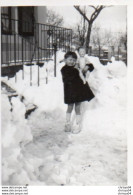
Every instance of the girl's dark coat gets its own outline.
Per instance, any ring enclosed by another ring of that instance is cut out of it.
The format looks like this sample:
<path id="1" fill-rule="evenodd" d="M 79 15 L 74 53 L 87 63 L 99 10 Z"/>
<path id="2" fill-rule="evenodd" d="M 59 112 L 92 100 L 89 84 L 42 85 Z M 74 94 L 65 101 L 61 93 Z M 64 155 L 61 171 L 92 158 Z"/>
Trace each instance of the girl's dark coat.
<path id="1" fill-rule="evenodd" d="M 64 101 L 66 104 L 77 103 L 75 102 L 90 101 L 93 97 L 94 99 L 94 95 L 89 86 L 87 82 L 85 85 L 79 75 L 79 71 L 75 68 L 73 66 L 69 66 L 65 65 L 61 70 L 63 80 L 64 84 Z"/>

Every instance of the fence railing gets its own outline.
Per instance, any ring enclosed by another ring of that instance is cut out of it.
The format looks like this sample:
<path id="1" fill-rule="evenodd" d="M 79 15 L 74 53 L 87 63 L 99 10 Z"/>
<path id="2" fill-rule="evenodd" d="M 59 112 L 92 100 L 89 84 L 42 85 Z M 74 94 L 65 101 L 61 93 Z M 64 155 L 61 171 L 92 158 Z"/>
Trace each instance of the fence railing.
<path id="1" fill-rule="evenodd" d="M 1 51 L 1 61 L 2 67 L 6 66 L 11 68 L 12 65 L 19 66 L 17 65 L 22 65 L 22 67 L 26 61 L 30 66 L 35 61 L 38 66 L 38 72 L 39 70 L 39 66 L 43 65 L 44 61 L 48 61 L 54 54 L 55 58 L 54 62 L 56 63 L 56 52 L 58 50 L 67 51 L 71 49 L 72 35 L 72 30 L 56 26 L 49 25 L 47 24 L 33 23 L 29 23 L 29 22 L 12 19 L 8 19 L 3 17 L 1 17 Z M 23 72 L 23 74 L 22 76 L 24 80 L 24 67 L 22 68 Z M 56 64 L 55 65 L 55 77 L 56 75 Z M 38 86 L 39 84 L 39 78 L 38 79 Z M 32 74 L 32 70 L 31 70 L 31 74 Z M 32 69 L 32 65 L 31 68 Z M 39 72 L 38 75 L 39 76 Z M 32 79 L 32 75 L 31 76 Z"/>

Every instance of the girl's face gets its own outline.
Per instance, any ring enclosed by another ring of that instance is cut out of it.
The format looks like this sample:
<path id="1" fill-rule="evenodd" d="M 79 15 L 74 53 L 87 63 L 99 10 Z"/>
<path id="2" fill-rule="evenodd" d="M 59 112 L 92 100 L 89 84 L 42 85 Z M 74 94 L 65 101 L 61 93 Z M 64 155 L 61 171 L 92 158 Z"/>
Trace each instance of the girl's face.
<path id="1" fill-rule="evenodd" d="M 66 65 L 70 66 L 74 66 L 76 62 L 76 59 L 71 56 L 69 56 L 66 60 L 65 58 Z"/>
<path id="2" fill-rule="evenodd" d="M 85 53 L 85 49 L 84 48 L 80 48 L 82 49 L 79 49 L 79 53 L 80 57 L 84 57 L 86 52 Z"/>

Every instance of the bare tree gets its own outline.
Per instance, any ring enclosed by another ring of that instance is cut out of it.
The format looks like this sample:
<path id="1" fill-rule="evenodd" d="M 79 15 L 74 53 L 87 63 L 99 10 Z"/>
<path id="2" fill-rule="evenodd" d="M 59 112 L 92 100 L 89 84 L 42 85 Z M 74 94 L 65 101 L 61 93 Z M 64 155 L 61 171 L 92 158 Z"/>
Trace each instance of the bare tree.
<path id="1" fill-rule="evenodd" d="M 124 45 L 126 51 L 127 49 L 127 33 L 122 33 L 120 37 L 120 43 L 118 44 L 123 45 Z"/>
<path id="2" fill-rule="evenodd" d="M 79 12 L 86 22 L 87 22 L 88 26 L 87 32 L 85 45 L 86 49 L 86 53 L 88 53 L 89 49 L 90 39 L 92 27 L 93 23 L 96 19 L 100 13 L 100 12 L 106 7 L 102 5 L 100 6 L 87 6 L 93 8 L 94 11 L 91 13 L 90 17 L 87 16 L 87 10 L 85 13 L 84 10 L 81 9 L 80 6 L 74 6 L 75 9 Z"/>
<path id="3" fill-rule="evenodd" d="M 84 19 L 81 15 L 81 20 L 80 21 L 77 25 L 77 30 L 79 37 L 80 46 L 84 46 L 86 40 L 86 36 L 87 26 L 85 18 Z M 86 14 L 86 6 L 84 6 L 83 11 L 84 14 Z"/>
<path id="4" fill-rule="evenodd" d="M 85 45 L 86 37 L 87 27 L 86 23 L 83 18 L 82 16 L 81 19 L 76 25 L 75 23 L 75 26 L 73 28 L 73 38 L 76 42 L 77 39 L 77 46 L 84 46 Z"/>
<path id="5" fill-rule="evenodd" d="M 62 26 L 63 24 L 63 17 L 56 13 L 52 10 L 47 10 L 47 23 L 51 25 L 58 26 Z"/>
<path id="6" fill-rule="evenodd" d="M 92 34 L 90 42 L 96 47 L 111 46 L 115 44 L 114 38 L 114 34 L 112 33 L 110 29 L 108 30 L 100 28 L 100 26 L 95 25 L 92 29 Z"/>

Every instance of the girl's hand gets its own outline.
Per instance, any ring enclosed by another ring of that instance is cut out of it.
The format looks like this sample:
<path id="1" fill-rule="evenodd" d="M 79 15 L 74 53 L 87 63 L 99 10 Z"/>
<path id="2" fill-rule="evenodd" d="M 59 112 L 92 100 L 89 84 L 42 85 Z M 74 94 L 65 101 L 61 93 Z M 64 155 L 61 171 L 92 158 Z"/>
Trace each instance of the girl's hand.
<path id="1" fill-rule="evenodd" d="M 77 63 L 76 63 L 74 67 L 77 69 L 79 69 L 79 67 Z"/>
<path id="2" fill-rule="evenodd" d="M 86 84 L 86 80 L 83 80 L 83 83 Z"/>

